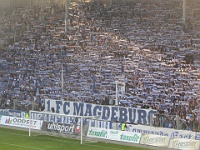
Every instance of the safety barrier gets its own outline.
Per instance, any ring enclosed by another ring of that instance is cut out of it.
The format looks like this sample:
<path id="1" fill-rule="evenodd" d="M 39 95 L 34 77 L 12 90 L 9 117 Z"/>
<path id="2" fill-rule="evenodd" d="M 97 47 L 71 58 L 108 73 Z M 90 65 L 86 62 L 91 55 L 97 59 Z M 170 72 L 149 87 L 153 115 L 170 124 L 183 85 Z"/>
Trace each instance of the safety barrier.
<path id="1" fill-rule="evenodd" d="M 97 128 L 89 127 L 87 135 L 88 137 L 105 139 L 106 140 L 112 140 L 121 142 L 138 143 L 140 144 L 153 146 L 171 148 L 175 149 L 190 150 L 199 150 L 200 148 L 200 140 L 194 139 L 188 139 L 183 137 L 175 138 L 170 138 L 169 136 L 165 136 L 150 134 L 139 133 L 133 132 L 124 131 L 109 129 Z M 196 134 L 200 134 L 198 133 L 193 133 Z"/>

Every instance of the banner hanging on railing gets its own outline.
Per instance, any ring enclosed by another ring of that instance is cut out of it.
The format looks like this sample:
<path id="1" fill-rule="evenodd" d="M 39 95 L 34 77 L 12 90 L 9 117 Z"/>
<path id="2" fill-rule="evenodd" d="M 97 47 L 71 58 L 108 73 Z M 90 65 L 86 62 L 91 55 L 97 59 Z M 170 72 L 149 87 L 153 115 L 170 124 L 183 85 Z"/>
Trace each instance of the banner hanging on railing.
<path id="1" fill-rule="evenodd" d="M 131 123 L 143 124 L 145 125 L 149 124 L 150 120 L 150 115 L 156 113 L 156 110 L 148 109 L 129 108 L 127 107 L 110 106 L 91 104 L 92 103 L 72 102 L 68 101 L 54 100 L 46 99 L 45 102 L 45 111 L 50 112 L 52 111 L 52 107 L 55 111 L 55 113 L 65 114 L 68 115 L 87 116 L 99 116 L 99 119 L 110 121 L 128 122 Z"/>
<path id="2" fill-rule="evenodd" d="M 4 109 L 0 109 L 0 116 L 7 116 L 16 117 L 25 118 L 25 111 L 18 110 Z"/>

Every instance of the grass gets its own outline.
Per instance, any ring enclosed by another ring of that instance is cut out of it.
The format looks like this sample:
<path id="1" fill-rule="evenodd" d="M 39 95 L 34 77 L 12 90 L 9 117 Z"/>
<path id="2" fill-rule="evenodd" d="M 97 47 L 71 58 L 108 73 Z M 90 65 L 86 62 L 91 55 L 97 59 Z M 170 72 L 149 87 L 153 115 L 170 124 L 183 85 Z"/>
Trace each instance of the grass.
<path id="1" fill-rule="evenodd" d="M 104 143 L 100 142 L 96 143 L 85 143 L 81 145 L 79 140 L 62 138 L 43 135 L 29 137 L 27 131 L 22 131 L 4 128 L 0 128 L 0 149 L 5 150 L 55 150 L 146 150 L 146 148 L 140 148 L 115 144 Z"/>

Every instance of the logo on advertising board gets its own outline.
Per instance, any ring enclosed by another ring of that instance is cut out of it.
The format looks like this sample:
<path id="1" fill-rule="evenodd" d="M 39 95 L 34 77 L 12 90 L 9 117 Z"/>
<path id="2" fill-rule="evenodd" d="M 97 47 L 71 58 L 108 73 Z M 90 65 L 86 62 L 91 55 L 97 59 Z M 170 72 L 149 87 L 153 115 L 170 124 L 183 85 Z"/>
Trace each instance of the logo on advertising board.
<path id="1" fill-rule="evenodd" d="M 7 120 L 6 118 L 5 124 L 12 124 L 12 119 L 11 121 L 10 116 Z"/>
<path id="2" fill-rule="evenodd" d="M 14 117 L 2 116 L 1 121 L 0 119 L 0 124 L 6 125 L 9 126 L 11 126 L 25 128 L 29 128 L 30 124 L 31 124 L 31 128 L 36 129 L 40 129 L 41 127 L 42 121 L 35 120 L 31 120 L 31 123 L 30 120 L 29 119 L 21 118 Z"/>
<path id="3" fill-rule="evenodd" d="M 110 130 L 110 134 L 114 136 L 118 135 L 119 132 L 116 130 Z"/>
<path id="4" fill-rule="evenodd" d="M 27 119 L 21 118 L 14 118 L 8 117 L 7 119 L 6 117 L 5 124 L 11 124 L 25 126 L 31 124 L 29 122 L 31 122 Z M 36 125 L 36 122 L 38 121 L 33 121 L 32 119 L 31 123 L 32 126 Z"/>
<path id="5" fill-rule="evenodd" d="M 75 133 L 79 134 L 81 131 L 81 130 L 80 126 L 76 126 L 75 131 Z"/>
<path id="6" fill-rule="evenodd" d="M 107 139 L 111 140 L 120 141 L 120 137 L 119 134 L 120 136 L 120 131 L 112 129 L 108 129 L 106 130 L 107 132 Z"/>
<path id="7" fill-rule="evenodd" d="M 156 138 L 145 137 L 144 139 L 144 143 L 149 144 L 161 143 L 165 143 L 166 142 L 166 138 L 164 137 L 154 137 Z"/>
<path id="8" fill-rule="evenodd" d="M 199 146 L 199 141 L 197 140 L 183 139 L 171 139 L 170 141 L 169 148 L 173 148 L 187 150 L 191 149 L 194 150 L 198 150 Z"/>
<path id="9" fill-rule="evenodd" d="M 136 135 L 138 134 L 130 135 L 121 134 L 120 136 L 120 140 L 126 142 L 130 142 L 139 143 L 140 137 L 141 136 Z"/>
<path id="10" fill-rule="evenodd" d="M 167 147 L 169 142 L 169 140 L 170 138 L 165 136 L 155 135 L 149 134 L 151 135 L 142 135 L 142 137 L 140 143 L 141 144 L 143 144 L 155 146 L 160 146 L 158 147 L 162 146 L 165 147 L 163 146 Z"/>
<path id="11" fill-rule="evenodd" d="M 105 138 L 106 138 L 107 132 L 106 130 L 102 129 L 95 130 L 91 129 L 88 131 L 88 136 L 92 137 Z"/>
<path id="12" fill-rule="evenodd" d="M 51 132 L 53 131 L 59 133 L 74 134 L 80 134 L 81 130 L 80 125 L 68 124 L 55 123 L 49 122 L 43 122 L 42 130 L 45 130 Z"/>

